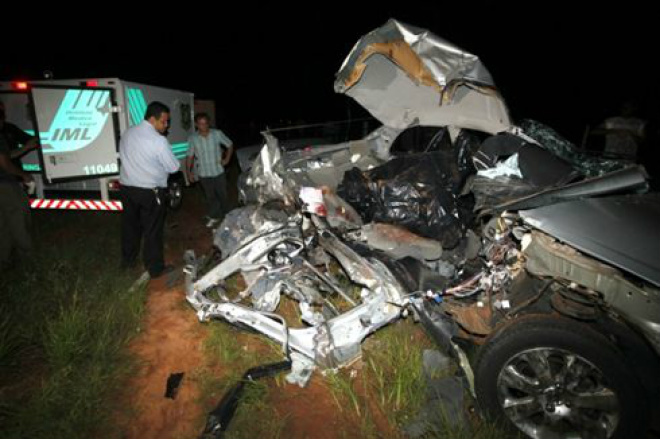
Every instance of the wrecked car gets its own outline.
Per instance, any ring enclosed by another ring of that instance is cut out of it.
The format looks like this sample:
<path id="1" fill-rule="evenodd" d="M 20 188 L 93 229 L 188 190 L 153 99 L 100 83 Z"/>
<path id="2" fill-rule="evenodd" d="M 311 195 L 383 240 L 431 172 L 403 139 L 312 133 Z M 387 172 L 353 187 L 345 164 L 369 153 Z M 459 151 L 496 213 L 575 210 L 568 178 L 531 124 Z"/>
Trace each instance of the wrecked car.
<path id="1" fill-rule="evenodd" d="M 383 125 L 361 140 L 284 152 L 273 135 L 265 132 L 266 143 L 239 187 L 244 206 L 229 213 L 214 235 L 219 261 L 186 253 L 186 296 L 201 321 L 218 318 L 259 332 L 280 343 L 292 369 L 286 380 L 304 386 L 314 370 L 345 367 L 360 358 L 362 340 L 380 328 L 410 314 L 420 321 L 438 345 L 450 353 L 461 367 L 466 388 L 475 396 L 484 413 L 533 438 L 619 438 L 640 436 L 659 393 L 660 324 L 659 197 L 648 193 L 647 177 L 642 167 L 586 156 L 549 127 L 529 120 L 515 126 L 491 76 L 479 58 L 426 31 L 392 20 L 359 40 L 338 71 L 334 89 L 357 100 Z M 296 319 L 284 318 L 283 302 L 294 302 Z"/>
<path id="2" fill-rule="evenodd" d="M 570 437 L 591 438 L 643 437 L 650 408 L 657 403 L 659 387 L 658 370 L 660 307 L 660 265 L 657 257 L 660 234 L 655 226 L 660 218 L 660 197 L 656 194 L 595 196 L 602 193 L 639 189 L 645 186 L 644 174 L 635 168 L 568 186 L 553 193 L 543 193 L 511 203 L 483 225 L 481 254 L 482 268 L 464 274 L 465 280 L 430 294 L 436 302 L 417 300 L 416 307 L 434 338 L 460 361 L 471 390 L 486 413 L 507 421 L 532 438 Z"/>
<path id="3" fill-rule="evenodd" d="M 334 231 L 315 216 L 293 215 L 289 217 L 281 205 L 272 209 L 265 207 L 249 207 L 233 211 L 234 217 L 241 217 L 240 221 L 225 221 L 217 234 L 216 243 L 223 253 L 223 260 L 202 277 L 193 282 L 197 274 L 193 260 L 189 258 L 188 271 L 187 299 L 197 310 L 200 320 L 217 317 L 252 328 L 281 343 L 287 356 L 291 357 L 293 370 L 287 378 L 291 382 L 305 386 L 315 366 L 334 368 L 347 365 L 359 358 L 360 344 L 365 337 L 398 317 L 404 304 L 405 294 L 398 282 L 378 259 L 365 259 L 340 239 Z M 298 302 L 301 321 L 307 325 L 303 328 L 289 328 L 285 319 L 274 313 L 283 294 Z M 248 287 L 235 297 L 228 297 L 223 288 L 223 281 L 240 271 Z M 239 302 L 248 297 L 253 305 L 249 308 Z M 241 228 L 233 227 L 241 223 Z"/>

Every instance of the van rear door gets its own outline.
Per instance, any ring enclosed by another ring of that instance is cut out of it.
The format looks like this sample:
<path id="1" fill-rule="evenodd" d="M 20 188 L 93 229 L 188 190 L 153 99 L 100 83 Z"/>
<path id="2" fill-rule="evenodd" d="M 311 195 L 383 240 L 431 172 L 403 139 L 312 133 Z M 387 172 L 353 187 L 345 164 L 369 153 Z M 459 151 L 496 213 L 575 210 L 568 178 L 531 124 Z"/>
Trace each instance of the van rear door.
<path id="1" fill-rule="evenodd" d="M 96 87 L 92 88 L 52 86 L 34 86 L 30 91 L 30 97 L 41 145 L 40 154 L 44 178 L 50 182 L 68 179 L 95 178 L 117 174 L 119 170 L 118 159 L 118 151 L 119 127 L 116 112 L 117 107 L 113 89 Z"/>

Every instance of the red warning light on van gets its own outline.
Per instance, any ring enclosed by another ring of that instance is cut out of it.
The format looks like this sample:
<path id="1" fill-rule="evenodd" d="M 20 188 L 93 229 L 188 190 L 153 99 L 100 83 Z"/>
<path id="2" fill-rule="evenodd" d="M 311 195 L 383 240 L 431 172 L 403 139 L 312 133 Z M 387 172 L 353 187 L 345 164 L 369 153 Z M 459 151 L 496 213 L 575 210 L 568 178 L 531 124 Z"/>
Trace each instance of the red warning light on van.
<path id="1" fill-rule="evenodd" d="M 15 81 L 17 82 L 13 82 L 12 85 L 14 90 L 24 91 L 28 89 L 28 84 L 27 82 L 19 81 Z"/>

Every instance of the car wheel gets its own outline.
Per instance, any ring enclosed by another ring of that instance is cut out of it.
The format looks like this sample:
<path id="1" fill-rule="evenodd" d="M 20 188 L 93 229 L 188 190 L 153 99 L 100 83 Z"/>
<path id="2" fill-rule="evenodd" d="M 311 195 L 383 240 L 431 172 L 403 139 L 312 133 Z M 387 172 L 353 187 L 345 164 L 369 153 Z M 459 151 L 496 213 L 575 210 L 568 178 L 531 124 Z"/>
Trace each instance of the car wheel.
<path id="1" fill-rule="evenodd" d="M 168 185 L 168 206 L 171 210 L 175 211 L 180 208 L 182 203 L 183 193 L 182 187 L 179 181 L 171 181 Z"/>
<path id="2" fill-rule="evenodd" d="M 639 381 L 615 346 L 591 326 L 566 318 L 550 316 L 527 316 L 511 323 L 487 342 L 478 353 L 475 366 L 475 389 L 480 407 L 492 418 L 502 420 L 534 439 L 561 438 L 593 438 L 606 439 L 641 437 L 645 431 L 647 410 L 646 399 Z"/>

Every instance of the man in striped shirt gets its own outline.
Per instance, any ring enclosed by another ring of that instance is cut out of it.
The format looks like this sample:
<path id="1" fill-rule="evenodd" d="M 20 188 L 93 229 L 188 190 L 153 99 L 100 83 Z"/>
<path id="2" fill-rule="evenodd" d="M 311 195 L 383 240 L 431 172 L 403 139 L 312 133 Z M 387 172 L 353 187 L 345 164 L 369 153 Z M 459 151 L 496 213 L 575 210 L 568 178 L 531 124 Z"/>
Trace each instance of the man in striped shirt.
<path id="1" fill-rule="evenodd" d="M 195 116 L 196 133 L 189 138 L 189 147 L 186 162 L 186 172 L 189 181 L 193 182 L 199 179 L 207 200 L 209 211 L 207 227 L 215 227 L 221 220 L 227 209 L 227 196 L 225 167 L 231 159 L 233 152 L 233 142 L 220 130 L 210 128 L 209 116 L 203 112 Z"/>

